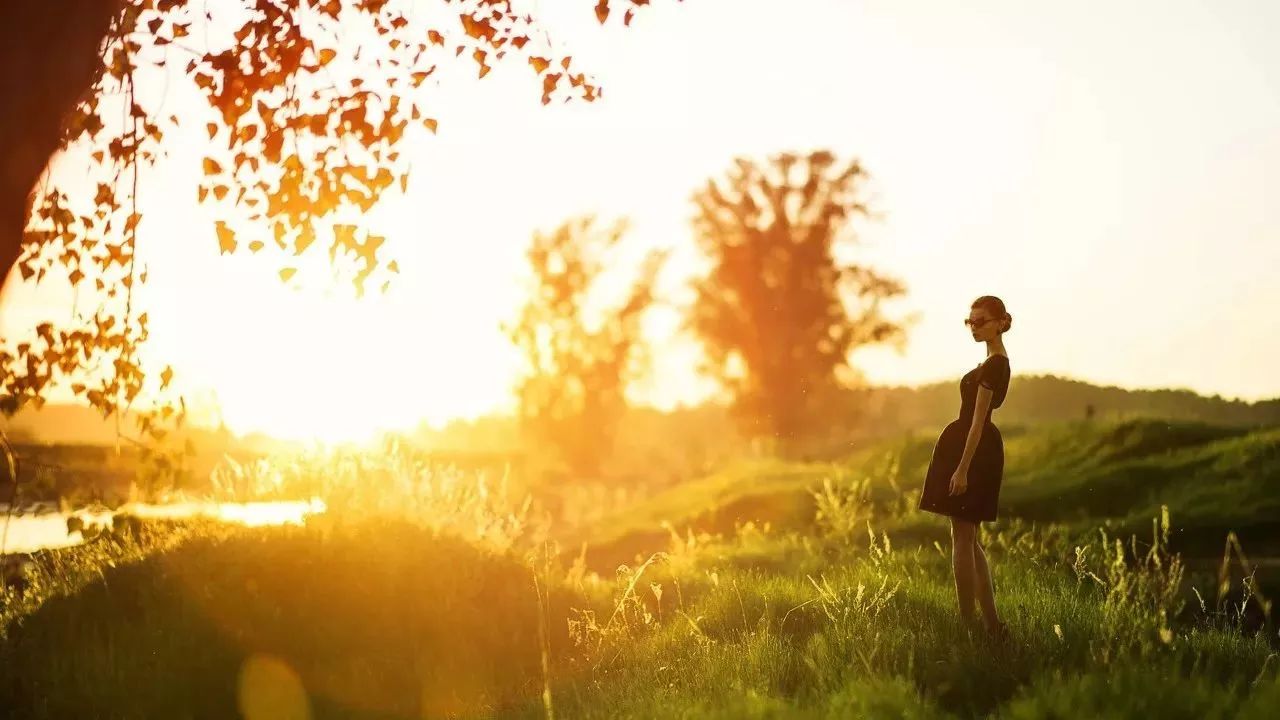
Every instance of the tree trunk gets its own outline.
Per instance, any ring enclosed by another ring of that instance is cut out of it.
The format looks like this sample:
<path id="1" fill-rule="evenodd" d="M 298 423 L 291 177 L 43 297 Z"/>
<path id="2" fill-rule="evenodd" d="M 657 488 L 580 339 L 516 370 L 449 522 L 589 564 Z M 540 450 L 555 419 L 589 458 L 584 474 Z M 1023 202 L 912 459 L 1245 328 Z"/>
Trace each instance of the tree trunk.
<path id="1" fill-rule="evenodd" d="M 22 236 L 30 206 L 30 196 L 46 166 L 61 144 L 63 118 L 90 88 L 101 65 L 99 49 L 120 4 L 119 0 L 3 0 L 0 4 L 0 283 L 6 278 L 20 255 Z"/>

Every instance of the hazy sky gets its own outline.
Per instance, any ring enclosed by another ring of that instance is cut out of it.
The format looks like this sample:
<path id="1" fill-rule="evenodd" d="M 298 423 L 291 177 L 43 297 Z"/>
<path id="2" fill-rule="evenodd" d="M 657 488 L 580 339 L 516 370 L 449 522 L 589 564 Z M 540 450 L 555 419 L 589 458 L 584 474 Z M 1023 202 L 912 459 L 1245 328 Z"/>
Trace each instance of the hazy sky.
<path id="1" fill-rule="evenodd" d="M 215 388 L 232 427 L 308 432 L 340 422 L 397 424 L 485 412 L 507 404 L 516 360 L 497 323 L 514 315 L 522 293 L 523 253 L 531 232 L 585 211 L 632 217 L 631 254 L 659 245 L 676 251 L 664 285 L 677 302 L 692 265 L 691 192 L 738 157 L 825 148 L 863 161 L 880 221 L 862 226 L 860 259 L 904 280 L 910 294 L 889 309 L 897 316 L 916 315 L 904 349 L 860 351 L 854 359 L 874 383 L 913 384 L 957 377 L 983 357 L 961 323 L 974 296 L 1002 296 L 1016 319 L 1006 342 L 1015 373 L 1051 373 L 1129 387 L 1183 387 L 1247 400 L 1280 395 L 1280 283 L 1280 42 L 1280 2 L 1242 0 L 1068 3 L 814 0 L 660 0 L 628 29 L 599 29 L 587 1 L 533 3 L 553 36 L 607 88 L 599 103 L 541 107 L 537 82 L 526 65 L 500 66 L 482 82 L 466 66 L 439 89 L 440 135 L 412 142 L 415 174 L 406 195 L 390 197 L 364 222 L 388 240 L 405 273 L 386 297 L 360 304 L 280 287 L 273 264 L 250 258 L 218 258 L 209 212 L 193 206 L 199 152 L 174 146 L 170 162 L 145 174 L 141 256 L 149 265 L 153 352 L 175 363 L 187 388 Z M 638 394 L 661 405 L 698 399 L 708 388 L 694 378 L 695 346 L 670 334 L 674 311 L 652 321 L 658 365 Z M 9 285 L 3 310 L 6 331 L 68 308 L 65 289 Z M 184 137 L 200 139 L 203 118 Z"/>

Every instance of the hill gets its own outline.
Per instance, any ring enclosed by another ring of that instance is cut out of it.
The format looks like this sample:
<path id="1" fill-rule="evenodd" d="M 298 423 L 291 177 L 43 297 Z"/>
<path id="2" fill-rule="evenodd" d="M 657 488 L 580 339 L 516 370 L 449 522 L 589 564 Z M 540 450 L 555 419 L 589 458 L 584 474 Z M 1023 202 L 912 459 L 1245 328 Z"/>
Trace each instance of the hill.
<path id="1" fill-rule="evenodd" d="M 1090 531 L 1100 525 L 1125 533 L 1144 533 L 1165 504 L 1175 519 L 1174 547 L 1197 553 L 1221 551 L 1226 534 L 1234 530 L 1247 545 L 1270 553 L 1280 549 L 1280 429 L 1147 419 L 1128 419 L 1013 426 L 1005 433 L 1007 463 L 1000 509 L 1002 521 L 1055 522 Z M 744 461 L 711 475 L 673 487 L 573 535 L 572 542 L 588 543 L 587 556 L 595 567 L 608 567 L 665 546 L 673 531 L 728 533 L 749 522 L 781 529 L 809 529 L 819 509 L 817 496 L 828 481 L 835 496 L 876 509 L 907 510 L 899 521 L 899 531 L 945 540 L 945 523 L 932 516 L 911 512 L 935 441 L 930 432 L 916 432 L 880 442 L 835 462 Z"/>

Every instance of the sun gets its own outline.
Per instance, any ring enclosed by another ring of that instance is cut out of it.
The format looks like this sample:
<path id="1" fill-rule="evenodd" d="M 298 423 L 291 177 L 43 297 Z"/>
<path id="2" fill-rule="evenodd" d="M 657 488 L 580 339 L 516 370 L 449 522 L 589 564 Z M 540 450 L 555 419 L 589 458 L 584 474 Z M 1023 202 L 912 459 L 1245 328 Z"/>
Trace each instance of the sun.
<path id="1" fill-rule="evenodd" d="M 175 287 L 173 296 L 154 298 L 156 306 L 180 306 L 181 293 L 199 292 L 202 296 L 222 298 L 217 304 L 187 305 L 179 315 L 154 314 L 156 327 L 148 353 L 173 364 L 183 392 L 208 399 L 205 422 L 222 423 L 235 434 L 262 433 L 281 439 L 332 443 L 369 441 L 384 431 L 409 431 L 425 421 L 434 425 L 502 410 L 509 397 L 515 371 L 514 352 L 500 330 L 501 308 L 470 302 L 457 286 L 438 279 L 409 275 L 384 294 L 372 293 L 358 298 L 343 284 L 318 281 L 303 287 L 286 287 L 265 270 L 240 270 L 205 279 L 208 288 Z"/>

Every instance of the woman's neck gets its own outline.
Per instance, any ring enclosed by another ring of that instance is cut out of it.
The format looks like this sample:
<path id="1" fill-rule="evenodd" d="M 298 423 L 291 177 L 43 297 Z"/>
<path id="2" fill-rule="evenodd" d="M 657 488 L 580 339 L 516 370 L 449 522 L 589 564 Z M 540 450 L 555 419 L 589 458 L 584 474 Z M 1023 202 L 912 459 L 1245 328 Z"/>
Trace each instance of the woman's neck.
<path id="1" fill-rule="evenodd" d="M 999 354 L 1007 357 L 1007 351 L 1006 351 L 1001 338 L 998 337 L 995 339 L 987 341 L 987 353 L 988 357 Z"/>

